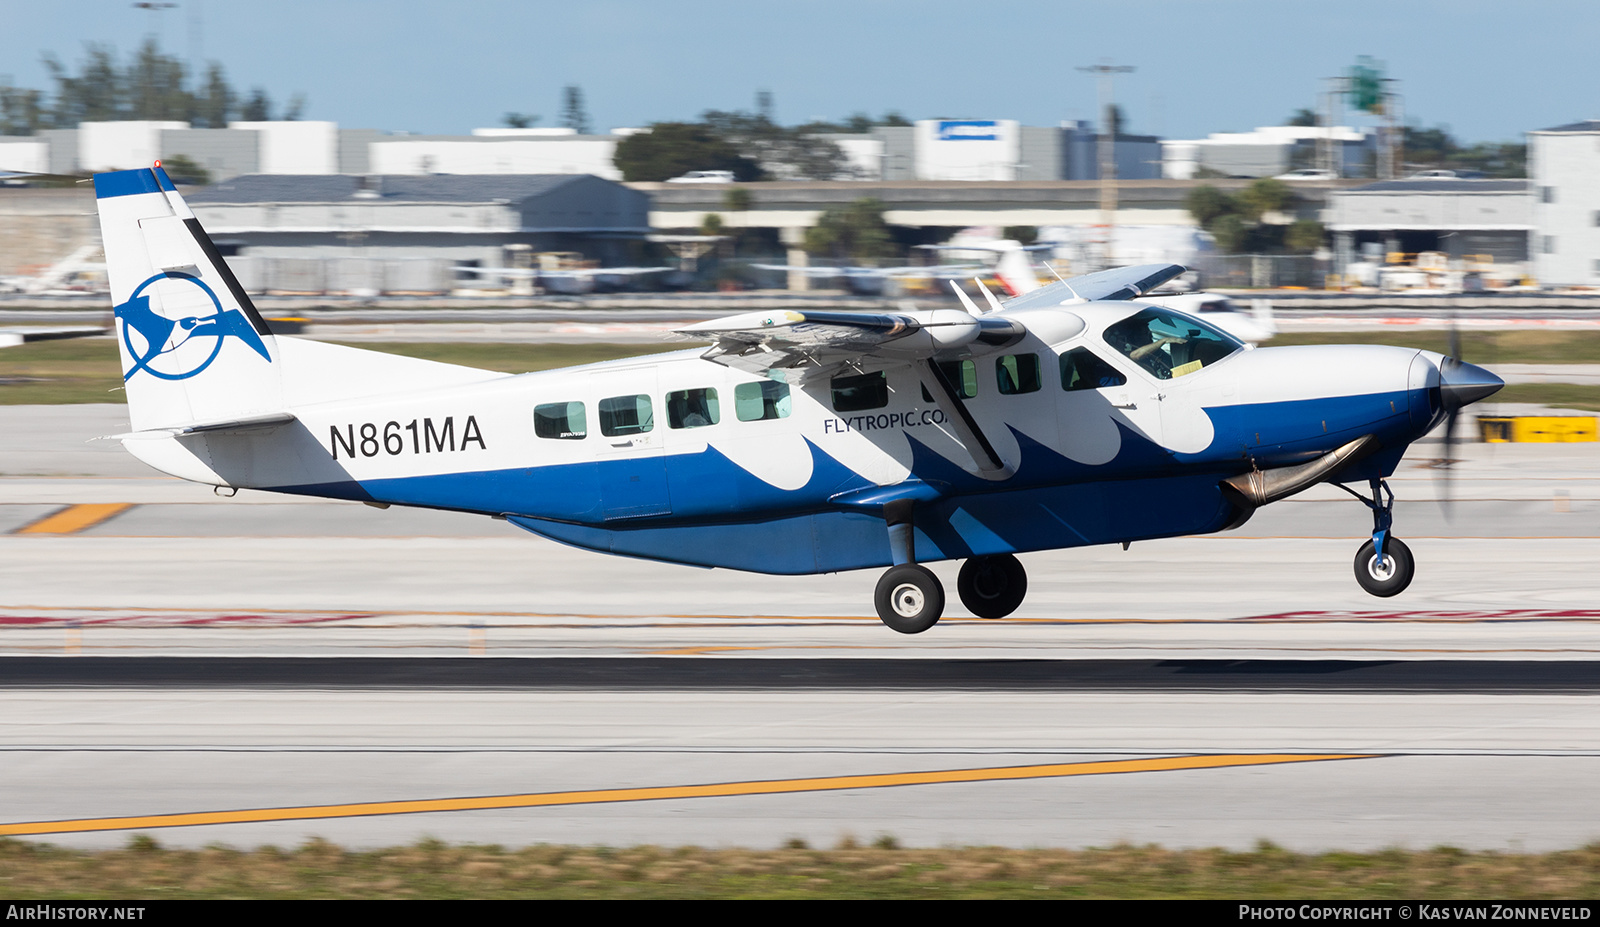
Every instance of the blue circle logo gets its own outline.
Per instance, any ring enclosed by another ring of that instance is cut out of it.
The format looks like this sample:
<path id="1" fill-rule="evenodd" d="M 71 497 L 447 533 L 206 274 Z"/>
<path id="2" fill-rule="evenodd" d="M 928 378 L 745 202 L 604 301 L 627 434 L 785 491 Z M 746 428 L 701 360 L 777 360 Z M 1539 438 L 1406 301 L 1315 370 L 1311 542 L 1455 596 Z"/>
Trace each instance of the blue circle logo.
<path id="1" fill-rule="evenodd" d="M 272 359 L 258 333 L 239 310 L 224 309 L 214 291 L 199 278 L 183 273 L 166 272 L 154 275 L 140 284 L 126 301 L 114 308 L 115 317 L 122 323 L 121 336 L 133 366 L 124 373 L 125 382 L 141 371 L 163 380 L 184 380 L 204 372 L 220 355 L 226 338 L 237 337 L 269 363 Z"/>

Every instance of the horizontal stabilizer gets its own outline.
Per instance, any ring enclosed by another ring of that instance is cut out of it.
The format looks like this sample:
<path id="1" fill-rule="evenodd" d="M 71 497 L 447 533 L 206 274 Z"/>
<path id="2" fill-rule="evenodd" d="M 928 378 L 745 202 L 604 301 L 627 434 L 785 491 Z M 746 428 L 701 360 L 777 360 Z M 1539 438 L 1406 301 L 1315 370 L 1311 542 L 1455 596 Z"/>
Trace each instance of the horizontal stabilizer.
<path id="1" fill-rule="evenodd" d="M 139 431 L 104 437 L 120 440 L 133 440 L 167 438 L 195 434 L 224 432 L 235 433 L 267 429 L 295 421 L 297 417 L 288 411 L 247 416 L 231 419 L 205 422 Z"/>

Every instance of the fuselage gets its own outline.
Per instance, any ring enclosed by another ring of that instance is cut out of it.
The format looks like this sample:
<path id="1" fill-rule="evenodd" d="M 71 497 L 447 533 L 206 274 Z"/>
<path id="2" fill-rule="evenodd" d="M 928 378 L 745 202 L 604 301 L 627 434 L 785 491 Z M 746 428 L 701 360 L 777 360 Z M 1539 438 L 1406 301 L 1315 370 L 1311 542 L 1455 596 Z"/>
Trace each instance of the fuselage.
<path id="1" fill-rule="evenodd" d="M 896 498 L 917 501 L 917 556 L 926 561 L 1216 532 L 1241 515 L 1218 486 L 1228 475 L 1306 462 L 1364 435 L 1375 435 L 1381 447 L 1342 479 L 1384 476 L 1437 418 L 1437 354 L 1374 345 L 1250 349 L 1227 336 L 1194 338 L 1141 355 L 1106 334 L 1145 306 L 1123 302 L 1086 304 L 1023 317 L 1029 334 L 1011 346 L 942 360 L 965 408 L 1006 467 L 1003 478 L 985 478 L 910 364 L 753 374 L 704 360 L 699 349 L 358 400 L 296 405 L 294 422 L 274 432 L 183 438 L 203 470 L 179 475 L 235 486 L 495 515 L 565 543 L 626 555 L 776 573 L 827 572 L 891 564 L 881 507 Z M 161 442 L 129 442 L 130 450 L 174 473 Z"/>

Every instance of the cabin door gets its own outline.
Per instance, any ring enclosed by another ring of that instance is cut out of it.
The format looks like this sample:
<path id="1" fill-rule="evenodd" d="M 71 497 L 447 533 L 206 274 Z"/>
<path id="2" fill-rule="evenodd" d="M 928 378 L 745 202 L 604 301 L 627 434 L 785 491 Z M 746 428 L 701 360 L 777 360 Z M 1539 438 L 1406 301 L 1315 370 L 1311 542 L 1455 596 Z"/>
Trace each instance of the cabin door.
<path id="1" fill-rule="evenodd" d="M 608 521 L 666 515 L 672 511 L 668 489 L 661 431 L 665 426 L 654 368 L 633 368 L 595 374 L 593 382 L 597 399 L 596 429 L 599 445 L 598 473 L 603 518 Z"/>

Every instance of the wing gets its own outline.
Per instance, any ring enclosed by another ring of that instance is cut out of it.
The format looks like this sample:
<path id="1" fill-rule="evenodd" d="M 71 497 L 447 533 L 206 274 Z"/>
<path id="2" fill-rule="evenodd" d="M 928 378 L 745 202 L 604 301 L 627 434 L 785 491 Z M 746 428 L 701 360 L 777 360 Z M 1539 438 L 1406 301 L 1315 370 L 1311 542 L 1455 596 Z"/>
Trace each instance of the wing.
<path id="1" fill-rule="evenodd" d="M 1005 302 L 1005 309 L 1050 307 L 1082 301 L 1108 300 L 1119 301 L 1136 298 L 1186 271 L 1182 264 L 1148 264 L 1113 269 L 1076 277 L 1046 286 Z"/>
<path id="2" fill-rule="evenodd" d="M 703 356 L 708 360 L 748 372 L 765 374 L 775 369 L 802 368 L 804 378 L 825 376 L 844 365 L 863 372 L 897 366 L 911 366 L 946 417 L 946 426 L 971 456 L 976 474 L 986 479 L 1003 479 L 1011 473 L 958 395 L 955 387 L 932 359 L 941 352 L 980 342 L 997 348 L 1018 342 L 1027 332 L 1016 320 L 990 316 L 982 317 L 960 310 L 940 309 L 881 314 L 828 311 L 752 313 L 704 322 L 676 331 L 683 336 L 710 338 L 715 343 Z"/>
<path id="3" fill-rule="evenodd" d="M 714 344 L 703 356 L 708 360 L 748 372 L 763 373 L 772 369 L 831 368 L 847 363 L 893 365 L 932 357 L 940 351 L 959 348 L 977 341 L 993 344 L 1018 341 L 1025 332 L 1018 322 L 1000 318 L 978 318 L 960 310 L 922 310 L 884 314 L 831 311 L 787 311 L 743 314 L 700 323 L 675 331 L 681 335 L 712 340 Z"/>

